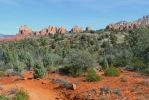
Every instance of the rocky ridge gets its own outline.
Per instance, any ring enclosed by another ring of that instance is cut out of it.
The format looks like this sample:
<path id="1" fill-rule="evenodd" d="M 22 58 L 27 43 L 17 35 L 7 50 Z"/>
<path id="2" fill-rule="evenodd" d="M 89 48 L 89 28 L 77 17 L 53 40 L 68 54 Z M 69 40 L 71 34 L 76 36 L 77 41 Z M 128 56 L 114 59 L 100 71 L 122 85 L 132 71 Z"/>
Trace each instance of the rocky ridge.
<path id="1" fill-rule="evenodd" d="M 134 21 L 130 22 L 126 21 L 122 21 L 114 24 L 110 24 L 106 26 L 106 29 L 113 30 L 121 30 L 119 31 L 131 30 L 135 29 L 141 26 L 144 26 L 149 27 L 149 15 L 148 15 L 144 16 L 144 17 Z"/>
<path id="2" fill-rule="evenodd" d="M 68 32 L 73 33 L 81 33 L 85 31 L 86 32 L 90 32 L 92 30 L 91 27 L 86 27 L 86 28 L 84 31 L 81 27 L 77 26 L 75 26 L 70 30 L 72 31 L 68 31 L 65 27 L 61 26 L 63 27 L 50 26 L 47 28 L 43 28 L 42 30 L 38 31 L 32 31 L 32 29 L 31 29 L 26 25 L 21 26 L 19 29 L 19 33 L 18 31 L 17 35 L 26 36 L 34 35 L 37 36 L 43 36 L 41 35 L 46 36 L 50 34 L 59 34 L 70 33 Z"/>

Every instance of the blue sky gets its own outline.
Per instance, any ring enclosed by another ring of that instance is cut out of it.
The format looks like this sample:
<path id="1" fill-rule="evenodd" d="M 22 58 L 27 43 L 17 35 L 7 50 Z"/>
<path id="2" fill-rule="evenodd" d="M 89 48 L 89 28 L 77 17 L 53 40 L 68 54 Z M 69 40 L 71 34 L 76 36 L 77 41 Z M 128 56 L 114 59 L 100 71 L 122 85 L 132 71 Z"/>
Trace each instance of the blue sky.
<path id="1" fill-rule="evenodd" d="M 27 25 L 33 29 L 34 30 L 39 30 L 50 25 L 60 26 L 64 26 L 68 29 L 69 29 L 75 25 L 82 26 L 83 28 L 86 26 L 90 26 L 94 29 L 97 29 L 104 28 L 107 24 L 116 22 L 122 20 L 126 20 L 131 21 L 129 20 L 134 20 L 143 16 L 144 15 L 148 15 L 149 13 L 149 0 L 0 0 L 0 33 L 7 34 L 16 34 L 20 25 Z"/>

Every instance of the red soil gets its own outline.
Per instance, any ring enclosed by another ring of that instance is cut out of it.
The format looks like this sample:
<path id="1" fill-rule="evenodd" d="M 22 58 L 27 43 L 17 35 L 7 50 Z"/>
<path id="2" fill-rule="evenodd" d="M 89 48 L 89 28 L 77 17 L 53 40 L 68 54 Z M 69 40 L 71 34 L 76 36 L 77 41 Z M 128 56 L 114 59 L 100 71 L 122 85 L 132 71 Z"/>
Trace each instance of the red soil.
<path id="1" fill-rule="evenodd" d="M 26 80 L 19 80 L 17 82 L 17 78 L 15 77 L 5 77 L 1 79 L 0 80 L 0 85 L 1 83 L 4 89 L 3 92 L 7 92 L 9 89 L 14 88 L 20 88 L 26 90 L 29 95 L 30 99 L 28 100 L 55 100 L 55 99 L 57 96 L 57 94 L 53 91 L 54 85 L 51 85 L 51 82 L 47 80 L 43 79 L 41 80 L 37 80 L 31 79 L 33 80 L 27 80 L 27 79 L 27 78 L 31 78 L 29 77 L 30 72 L 27 72 L 25 77 L 26 79 Z"/>
<path id="2" fill-rule="evenodd" d="M 149 100 L 146 98 L 149 98 L 149 86 L 143 85 L 143 81 L 149 80 L 149 77 L 147 76 L 142 75 L 139 73 L 131 72 L 125 71 L 127 72 L 122 73 L 120 77 L 106 77 L 100 73 L 98 73 L 102 76 L 102 80 L 98 82 L 92 82 L 90 83 L 85 81 L 85 77 L 84 76 L 76 78 L 65 76 L 58 74 L 54 73 L 50 73 L 48 76 L 41 80 L 27 79 L 28 78 L 32 77 L 32 73 L 28 72 L 25 73 L 25 80 L 19 80 L 15 81 L 16 79 L 16 77 L 4 77 L 0 79 L 0 84 L 2 84 L 4 88 L 4 90 L 0 92 L 4 92 L 7 91 L 12 87 L 16 87 L 25 89 L 29 93 L 30 99 L 31 100 L 55 100 L 56 97 L 58 97 L 62 99 L 63 100 L 73 100 L 76 95 L 79 95 L 79 97 L 83 97 L 84 96 L 86 91 L 93 89 L 100 90 L 101 87 L 106 86 L 110 88 L 117 88 L 121 90 L 121 97 L 126 97 L 127 99 L 128 100 L 136 100 L 137 98 L 141 98 L 141 100 Z M 58 85 L 53 83 L 52 83 L 51 79 L 54 78 L 61 78 L 66 80 L 72 83 L 76 83 L 77 87 L 77 89 L 75 90 L 70 90 L 62 88 L 58 88 Z M 108 100 L 114 100 L 118 97 L 112 94 L 111 94 Z M 93 99 L 94 100 L 99 100 L 95 97 L 97 97 L 97 95 L 91 94 L 91 96 Z M 122 79 L 125 79 L 125 81 L 122 81 Z"/>

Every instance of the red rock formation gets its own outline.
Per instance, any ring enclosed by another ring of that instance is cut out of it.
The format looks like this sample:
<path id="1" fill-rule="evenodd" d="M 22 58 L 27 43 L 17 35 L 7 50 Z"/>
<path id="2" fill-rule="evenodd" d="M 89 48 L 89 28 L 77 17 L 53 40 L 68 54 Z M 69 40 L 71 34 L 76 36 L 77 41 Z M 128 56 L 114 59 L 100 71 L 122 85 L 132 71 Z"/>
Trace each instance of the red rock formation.
<path id="1" fill-rule="evenodd" d="M 50 33 L 48 33 L 48 30 L 49 29 L 45 28 L 43 29 L 39 32 L 41 36 L 42 35 L 46 36 Z"/>
<path id="2" fill-rule="evenodd" d="M 19 32 L 18 35 L 20 35 L 27 36 L 32 34 L 33 32 L 30 28 L 25 25 L 24 25 L 19 28 Z"/>
<path id="3" fill-rule="evenodd" d="M 132 30 L 137 28 L 142 25 L 147 26 L 148 28 L 149 24 L 149 15 L 145 16 L 142 18 L 132 22 L 122 21 L 118 23 L 114 24 L 109 24 L 106 28 L 106 29 L 113 30 Z"/>
<path id="4" fill-rule="evenodd" d="M 53 26 L 49 26 L 48 29 L 48 34 L 53 34 L 57 33 L 57 27 Z"/>
<path id="5" fill-rule="evenodd" d="M 83 32 L 82 28 L 77 26 L 75 26 L 71 29 L 71 33 L 79 33 Z"/>
<path id="6" fill-rule="evenodd" d="M 66 28 L 62 26 L 63 27 L 61 27 L 57 29 L 57 33 L 64 34 L 62 33 L 67 33 L 67 32 Z"/>

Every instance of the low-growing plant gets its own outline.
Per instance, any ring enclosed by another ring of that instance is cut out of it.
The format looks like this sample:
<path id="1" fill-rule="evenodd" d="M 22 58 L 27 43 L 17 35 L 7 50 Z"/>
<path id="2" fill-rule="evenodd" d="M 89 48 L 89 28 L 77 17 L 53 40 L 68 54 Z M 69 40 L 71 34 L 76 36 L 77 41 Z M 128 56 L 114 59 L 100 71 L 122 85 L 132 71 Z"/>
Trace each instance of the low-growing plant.
<path id="1" fill-rule="evenodd" d="M 110 67 L 106 69 L 105 68 L 104 74 L 107 76 L 120 76 L 120 72 L 114 67 Z"/>
<path id="2" fill-rule="evenodd" d="M 35 80 L 37 78 L 43 78 L 43 77 L 46 73 L 46 71 L 44 67 L 42 65 L 40 61 L 38 62 L 36 62 L 34 66 L 35 66 L 34 71 L 34 76 Z"/>
<path id="3" fill-rule="evenodd" d="M 0 95 L 0 100 L 9 100 L 9 98 L 5 95 Z"/>
<path id="4" fill-rule="evenodd" d="M 47 71 L 52 72 L 60 71 L 58 70 L 62 67 L 60 66 L 49 66 L 45 69 L 47 69 Z"/>
<path id="5" fill-rule="evenodd" d="M 14 96 L 13 100 L 28 100 L 29 99 L 29 95 L 28 94 L 26 90 L 25 92 L 22 88 L 21 90 L 18 90 Z"/>
<path id="6" fill-rule="evenodd" d="M 68 71 L 69 75 L 70 75 L 74 77 L 80 76 L 83 72 L 83 69 L 81 68 L 72 67 L 68 68 L 69 72 Z"/>
<path id="7" fill-rule="evenodd" d="M 95 82 L 101 80 L 101 77 L 97 75 L 96 71 L 93 69 L 89 69 L 87 75 L 87 81 L 91 82 Z"/>
<path id="8" fill-rule="evenodd" d="M 4 76 L 5 74 L 5 72 L 0 70 L 0 77 Z"/>

